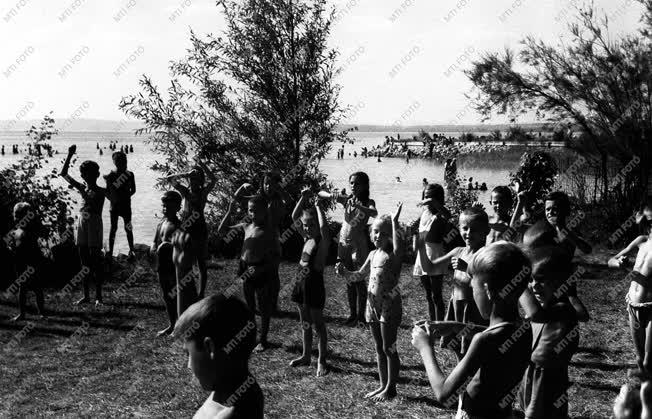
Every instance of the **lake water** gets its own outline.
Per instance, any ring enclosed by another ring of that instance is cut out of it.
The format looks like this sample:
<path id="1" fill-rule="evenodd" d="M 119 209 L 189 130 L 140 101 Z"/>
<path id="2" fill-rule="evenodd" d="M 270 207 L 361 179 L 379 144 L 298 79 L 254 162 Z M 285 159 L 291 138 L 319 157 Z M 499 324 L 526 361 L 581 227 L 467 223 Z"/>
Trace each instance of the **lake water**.
<path id="1" fill-rule="evenodd" d="M 336 159 L 336 151 L 339 145 L 334 145 L 332 151 L 321 163 L 321 167 L 336 187 L 348 189 L 348 174 L 361 170 L 369 174 L 371 181 L 371 197 L 375 199 L 380 213 L 391 213 L 399 200 L 405 203 L 402 218 L 405 222 L 417 218 L 420 212 L 416 205 L 421 197 L 422 179 L 426 178 L 430 182 L 443 182 L 443 163 L 432 160 L 411 159 L 407 164 L 404 158 L 383 158 L 381 163 L 371 157 L 364 159 L 359 156 L 362 147 L 370 148 L 383 142 L 386 135 L 395 135 L 394 133 L 372 132 L 355 132 L 350 136 L 356 139 L 355 144 L 345 144 L 345 158 L 341 160 Z M 138 190 L 132 200 L 134 234 L 136 243 L 150 243 L 160 214 L 160 201 L 161 191 L 154 188 L 155 178 L 160 175 L 148 169 L 160 157 L 151 152 L 143 137 L 137 137 L 127 132 L 75 132 L 59 134 L 52 142 L 53 147 L 60 152 L 48 162 L 60 167 L 70 144 L 77 144 L 77 164 L 71 172 L 80 181 L 77 166 L 82 161 L 88 159 L 98 161 L 102 175 L 113 169 L 110 151 L 108 147 L 110 141 L 117 141 L 119 145 L 133 145 L 134 153 L 128 154 L 129 168 L 135 175 Z M 516 170 L 519 153 L 508 153 L 507 158 L 500 158 L 475 155 L 458 159 L 458 173 L 463 177 L 471 176 L 480 183 L 486 181 L 489 191 L 495 186 L 508 183 L 509 172 Z M 0 146 L 5 145 L 5 156 L 0 156 L 0 167 L 5 167 L 17 161 L 26 151 L 26 138 L 22 132 L 0 132 Z M 125 236 L 120 225 L 116 240 L 116 250 L 122 252 L 128 250 Z M 107 202 L 104 212 L 104 241 L 108 240 L 109 219 Z M 15 156 L 11 154 L 11 144 L 19 144 L 22 155 Z M 490 192 L 480 192 L 480 201 L 488 205 Z M 331 215 L 336 219 L 342 219 L 340 208 Z M 105 153 L 101 157 L 96 146 L 98 142 Z M 401 133 L 401 137 L 408 137 L 415 133 Z M 358 151 L 358 159 L 351 156 L 354 151 Z"/>

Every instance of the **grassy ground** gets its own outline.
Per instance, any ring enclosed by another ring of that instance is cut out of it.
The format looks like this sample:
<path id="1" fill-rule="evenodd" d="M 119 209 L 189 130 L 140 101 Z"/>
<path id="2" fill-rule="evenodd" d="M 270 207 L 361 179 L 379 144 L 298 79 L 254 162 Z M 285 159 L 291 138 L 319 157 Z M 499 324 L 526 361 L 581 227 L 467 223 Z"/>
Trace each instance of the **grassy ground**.
<path id="1" fill-rule="evenodd" d="M 165 314 L 153 273 L 139 275 L 126 294 L 118 297 L 114 292 L 128 277 L 128 272 L 122 272 L 107 285 L 106 305 L 99 309 L 87 307 L 80 309 L 72 305 L 73 295 L 50 291 L 45 299 L 51 314 L 47 320 L 39 320 L 31 314 L 26 321 L 13 324 L 7 319 L 16 312 L 15 298 L 0 297 L 0 345 L 3 351 L 0 367 L 0 417 L 82 416 L 87 417 L 190 417 L 206 397 L 188 368 L 179 342 L 155 338 L 155 332 L 164 326 Z M 439 408 L 433 400 L 419 357 L 410 344 L 410 323 L 426 316 L 427 310 L 420 285 L 411 275 L 411 266 L 405 265 L 401 279 L 404 308 L 403 324 L 399 332 L 398 347 L 402 363 L 398 397 L 390 402 L 376 403 L 361 399 L 362 395 L 378 386 L 375 359 L 370 333 L 362 328 L 353 328 L 342 325 L 347 312 L 344 288 L 328 267 L 326 278 L 328 297 L 325 313 L 328 322 L 331 374 L 319 379 L 315 378 L 315 360 L 311 367 L 289 368 L 288 361 L 300 353 L 301 344 L 296 312 L 289 299 L 289 288 L 281 291 L 282 316 L 273 320 L 271 334 L 272 349 L 252 357 L 251 368 L 264 391 L 266 415 L 271 418 L 310 417 L 354 417 L 393 418 L 450 417 L 452 411 Z M 607 271 L 605 266 L 586 261 L 587 277 L 580 286 L 580 294 L 591 311 L 592 320 L 582 328 L 579 352 L 575 355 L 570 372 L 572 386 L 569 392 L 572 417 L 610 417 L 613 400 L 634 361 L 633 348 L 628 333 L 624 297 L 627 288 L 623 285 L 624 272 Z M 210 271 L 210 293 L 230 285 L 236 268 L 234 261 L 225 261 L 225 271 Z M 441 350 L 439 356 L 447 370 L 453 366 L 454 356 Z M 282 264 L 282 278 L 289 278 L 296 268 L 290 264 Z"/>

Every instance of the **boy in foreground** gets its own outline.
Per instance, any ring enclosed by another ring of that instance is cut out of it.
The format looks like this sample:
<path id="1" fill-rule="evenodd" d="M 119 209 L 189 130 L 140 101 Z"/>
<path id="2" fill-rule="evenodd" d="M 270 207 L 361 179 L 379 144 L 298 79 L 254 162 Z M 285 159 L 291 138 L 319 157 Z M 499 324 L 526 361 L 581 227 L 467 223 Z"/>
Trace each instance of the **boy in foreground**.
<path id="1" fill-rule="evenodd" d="M 262 391 L 257 382 L 248 370 L 248 361 L 256 341 L 256 327 L 254 317 L 243 302 L 236 298 L 222 295 L 211 295 L 191 305 L 179 318 L 174 329 L 173 336 L 183 342 L 184 349 L 188 356 L 188 366 L 194 373 L 203 389 L 211 392 L 209 397 L 194 415 L 194 419 L 211 418 L 264 418 L 264 400 Z"/>

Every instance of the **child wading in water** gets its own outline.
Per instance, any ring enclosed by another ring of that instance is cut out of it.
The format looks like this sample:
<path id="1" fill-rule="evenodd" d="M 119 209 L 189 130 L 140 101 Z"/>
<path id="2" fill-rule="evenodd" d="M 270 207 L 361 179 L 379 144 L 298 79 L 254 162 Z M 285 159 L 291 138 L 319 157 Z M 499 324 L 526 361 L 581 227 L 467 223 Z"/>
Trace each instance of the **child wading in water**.
<path id="1" fill-rule="evenodd" d="M 416 252 L 416 258 L 413 271 L 413 276 L 418 276 L 425 291 L 430 316 L 430 320 L 442 320 L 444 316 L 444 304 L 442 294 L 442 287 L 443 277 L 446 272 L 446 266 L 435 267 L 429 262 L 445 255 L 444 240 L 453 240 L 445 236 L 449 215 L 444 206 L 444 188 L 438 184 L 427 184 L 422 194 L 423 198 L 422 204 L 424 208 L 419 220 L 418 231 L 414 236 L 414 248 Z"/>
<path id="2" fill-rule="evenodd" d="M 530 272 L 530 264 L 527 258 L 515 244 L 504 242 L 497 242 L 478 251 L 472 260 L 468 271 L 472 277 L 473 297 L 482 315 L 489 319 L 489 327 L 484 331 L 473 336 L 465 354 L 448 376 L 444 374 L 434 353 L 432 341 L 427 329 L 416 325 L 412 332 L 412 345 L 419 351 L 436 400 L 448 406 L 452 405 L 459 394 L 457 419 L 478 418 L 505 419 L 512 418 L 512 404 L 516 395 L 514 391 L 522 378 L 529 361 L 532 341 L 531 328 L 519 317 L 518 300 L 527 286 L 529 275 L 522 275 L 522 272 Z M 464 392 L 458 390 L 470 379 Z"/>
<path id="3" fill-rule="evenodd" d="M 325 304 L 325 291 L 323 273 L 330 243 L 329 230 L 324 214 L 316 200 L 313 208 L 303 208 L 310 193 L 309 189 L 304 189 L 292 215 L 295 224 L 299 219 L 302 226 L 299 232 L 303 237 L 305 242 L 299 264 L 300 268 L 292 294 L 292 301 L 298 304 L 303 342 L 302 356 L 292 361 L 290 366 L 310 365 L 312 346 L 312 326 L 313 323 L 319 339 L 319 356 L 317 366 L 317 376 L 328 374 L 328 367 L 326 362 L 327 350 L 327 332 L 322 312 Z"/>
<path id="4" fill-rule="evenodd" d="M 482 317 L 474 301 L 470 277 L 467 270 L 472 258 L 486 244 L 486 237 L 489 231 L 488 217 L 485 211 L 477 207 L 472 207 L 463 211 L 459 220 L 459 231 L 466 245 L 465 247 L 457 247 L 445 255 L 432 261 L 432 265 L 437 268 L 446 267 L 451 264 L 454 270 L 453 277 L 453 288 L 445 320 L 482 325 L 486 324 L 486 320 Z M 468 338 L 464 336 L 460 339 L 452 339 L 448 337 L 442 339 L 442 346 L 447 347 L 455 352 L 460 356 L 464 354 L 468 346 Z"/>
<path id="5" fill-rule="evenodd" d="M 652 375 L 652 355 L 650 351 L 652 344 L 652 240 L 652 223 L 646 218 L 641 218 L 641 224 L 647 235 L 641 235 L 636 238 L 623 250 L 608 260 L 608 267 L 622 268 L 627 262 L 627 255 L 636 248 L 638 251 L 632 272 L 626 276 L 632 279 L 626 299 L 628 307 L 630 330 L 637 354 L 638 374 L 649 379 Z M 652 203 L 648 201 L 644 211 L 652 212 Z"/>
<path id="6" fill-rule="evenodd" d="M 378 213 L 376 209 L 374 200 L 369 198 L 369 176 L 363 172 L 355 172 L 348 177 L 352 195 L 348 196 L 344 194 L 333 194 L 323 191 L 319 192 L 318 197 L 326 199 L 335 198 L 335 200 L 344 206 L 344 218 L 341 229 L 338 247 L 338 258 L 347 270 L 353 271 L 359 268 L 367 258 L 369 251 L 367 235 L 367 222 L 370 217 L 376 217 Z M 364 276 L 347 283 L 347 293 L 350 315 L 346 323 L 352 326 L 358 322 L 364 322 L 364 316 L 367 297 Z"/>
<path id="7" fill-rule="evenodd" d="M 376 219 L 372 225 L 371 238 L 376 249 L 370 253 L 363 265 L 358 271 L 352 272 L 346 269 L 343 263 L 338 263 L 336 269 L 339 274 L 347 277 L 362 276 L 369 272 L 368 304 L 366 310 L 366 320 L 369 325 L 375 343 L 378 367 L 381 384 L 379 388 L 366 394 L 364 398 L 372 398 L 377 401 L 386 400 L 396 396 L 396 388 L 400 367 L 400 361 L 396 345 L 397 332 L 402 320 L 402 302 L 398 283 L 401 269 L 401 257 L 400 228 L 398 224 L 402 203 L 399 203 L 396 211 L 392 217 L 385 215 Z"/>
<path id="8" fill-rule="evenodd" d="M 96 182 L 100 175 L 98 163 L 91 161 L 83 161 L 79 168 L 80 172 L 85 184 L 81 184 L 68 174 L 70 162 L 76 151 L 76 145 L 71 145 L 60 175 L 81 194 L 83 201 L 77 225 L 77 244 L 82 264 L 89 268 L 89 273 L 83 277 L 83 298 L 76 302 L 76 304 L 86 303 L 90 301 L 89 292 L 90 277 L 94 279 L 96 287 L 96 305 L 100 305 L 102 301 L 101 289 L 102 285 L 102 260 L 103 232 L 102 211 L 107 190 L 98 186 Z"/>
<path id="9" fill-rule="evenodd" d="M 183 228 L 190 236 L 196 261 L 200 279 L 199 296 L 200 300 L 204 296 L 207 283 L 207 268 L 206 261 L 208 258 L 208 230 L 204 215 L 204 211 L 209 195 L 215 186 L 216 180 L 208 168 L 200 161 L 190 172 L 186 173 L 171 175 L 166 177 L 177 191 L 181 194 L 184 199 L 181 217 Z M 186 176 L 189 180 L 189 187 L 182 185 L 177 180 Z M 208 177 L 208 183 L 205 185 L 205 177 Z"/>
<path id="10" fill-rule="evenodd" d="M 133 173 L 127 169 L 127 157 L 125 153 L 119 152 L 113 152 L 112 157 L 116 169 L 105 176 L 107 196 L 110 202 L 110 219 L 109 244 L 109 250 L 108 261 L 112 259 L 119 217 L 123 218 L 124 227 L 129 247 L 129 256 L 134 258 L 134 247 L 133 230 L 131 224 L 132 215 L 131 204 L 131 198 L 136 192 L 135 178 Z"/>

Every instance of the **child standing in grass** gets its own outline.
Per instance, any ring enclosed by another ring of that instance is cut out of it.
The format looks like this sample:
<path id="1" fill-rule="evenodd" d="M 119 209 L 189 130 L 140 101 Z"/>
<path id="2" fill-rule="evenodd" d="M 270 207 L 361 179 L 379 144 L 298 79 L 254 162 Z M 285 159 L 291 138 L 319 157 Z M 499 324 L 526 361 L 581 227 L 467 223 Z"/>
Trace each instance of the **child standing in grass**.
<path id="1" fill-rule="evenodd" d="M 218 235 L 222 236 L 226 230 L 239 229 L 245 232 L 238 272 L 238 276 L 243 280 L 243 291 L 247 304 L 253 313 L 257 304 L 260 311 L 261 319 L 261 329 L 259 342 L 254 351 L 258 352 L 263 351 L 268 347 L 267 337 L 269 329 L 273 298 L 273 271 L 278 262 L 273 258 L 278 257 L 274 247 L 274 236 L 268 220 L 268 204 L 264 197 L 257 195 L 249 199 L 247 219 L 240 223 L 231 226 L 227 225 L 233 214 L 236 196 L 231 202 L 228 210 L 219 226 Z"/>
<path id="2" fill-rule="evenodd" d="M 110 202 L 110 217 L 109 246 L 109 260 L 112 258 L 119 218 L 122 217 L 129 247 L 129 257 L 135 257 L 134 246 L 133 231 L 131 223 L 132 214 L 131 207 L 131 198 L 136 192 L 135 178 L 133 172 L 127 170 L 127 157 L 125 153 L 121 152 L 113 152 L 112 157 L 116 169 L 105 176 L 107 196 Z"/>
<path id="3" fill-rule="evenodd" d="M 264 397 L 261 389 L 248 367 L 249 358 L 256 341 L 256 326 L 254 318 L 243 302 L 234 297 L 226 297 L 222 295 L 211 295 L 190 306 L 179 318 L 174 329 L 173 336 L 182 342 L 188 357 L 188 365 L 204 390 L 211 392 L 208 398 L 195 414 L 193 418 L 241 418 L 262 419 L 264 415 Z"/>
<path id="4" fill-rule="evenodd" d="M 176 270 L 173 259 L 173 236 L 180 229 L 181 222 L 177 216 L 177 213 L 181 206 L 182 197 L 176 191 L 168 191 L 161 197 L 163 218 L 156 228 L 154 239 L 149 253 L 157 256 L 157 272 L 164 302 L 168 316 L 169 323 L 168 327 L 158 332 L 156 336 L 164 336 L 172 333 L 174 326 L 179 315 L 175 295 L 180 290 L 176 290 Z M 184 284 L 184 288 L 188 288 L 188 284 Z"/>
<path id="5" fill-rule="evenodd" d="M 207 203 L 209 195 L 214 188 L 217 181 L 208 168 L 200 161 L 198 165 L 192 168 L 190 172 L 167 176 L 166 179 L 171 182 L 172 186 L 181 194 L 184 200 L 181 218 L 184 229 L 190 235 L 200 279 L 199 298 L 203 298 L 206 289 L 207 281 L 207 268 L 206 261 L 208 258 L 208 229 L 204 214 L 205 207 Z M 187 177 L 189 182 L 189 186 L 185 186 L 179 183 L 179 178 Z M 208 183 L 204 182 L 208 176 Z"/>
<path id="6" fill-rule="evenodd" d="M 630 330 L 637 354 L 638 374 L 649 378 L 652 374 L 652 355 L 649 349 L 652 345 L 652 288 L 651 284 L 652 268 L 652 223 L 643 217 L 641 224 L 648 235 L 641 235 L 636 238 L 623 250 L 607 261 L 609 267 L 619 268 L 624 266 L 627 262 L 627 256 L 633 249 L 638 249 L 638 251 L 632 272 L 627 276 L 632 279 L 626 299 L 628 307 Z M 647 208 L 652 210 L 652 205 L 648 204 Z"/>
<path id="7" fill-rule="evenodd" d="M 446 315 L 445 320 L 483 325 L 487 322 L 481 315 L 474 301 L 471 285 L 471 279 L 467 271 L 468 266 L 475 254 L 485 245 L 489 227 L 488 217 L 485 211 L 478 207 L 472 207 L 463 211 L 459 220 L 459 231 L 465 243 L 465 247 L 456 247 L 447 254 L 432 261 L 431 265 L 436 268 L 445 268 L 450 264 L 454 268 L 453 279 L 453 288 Z M 460 356 L 464 354 L 468 346 L 468 338 L 464 336 L 460 339 L 452 339 L 448 337 L 442 339 L 442 346 L 452 350 Z"/>
<path id="8" fill-rule="evenodd" d="M 422 204 L 424 208 L 419 220 L 418 231 L 414 236 L 414 248 L 416 252 L 416 258 L 413 271 L 413 276 L 418 276 L 425 291 L 430 316 L 430 320 L 442 320 L 444 316 L 444 304 L 442 294 L 442 287 L 443 277 L 446 271 L 446 266 L 434 266 L 428 262 L 437 259 L 445 254 L 444 241 L 449 238 L 445 237 L 449 215 L 444 206 L 444 190 L 441 185 L 432 183 L 425 186 Z"/>
<path id="9" fill-rule="evenodd" d="M 302 339 L 303 347 L 302 356 L 290 362 L 290 366 L 310 365 L 312 346 L 312 324 L 315 328 L 319 339 L 319 356 L 317 366 L 317 376 L 328 374 L 328 366 L 326 362 L 327 350 L 327 331 L 323 316 L 323 310 L 325 303 L 325 291 L 323 274 L 330 242 L 330 237 L 327 223 L 322 210 L 316 199 L 314 207 L 304 208 L 308 197 L 310 193 L 310 189 L 304 189 L 292 215 L 293 220 L 295 223 L 300 219 L 302 227 L 299 231 L 305 241 L 299 264 L 300 268 L 292 294 L 292 299 L 299 307 L 300 324 L 303 334 Z"/>
<path id="10" fill-rule="evenodd" d="M 96 306 L 102 305 L 102 258 L 103 234 L 102 211 L 107 191 L 96 184 L 100 174 L 98 163 L 88 160 L 81 163 L 79 170 L 85 184 L 82 184 L 69 175 L 68 171 L 71 160 L 76 151 L 76 144 L 69 147 L 68 154 L 60 174 L 71 186 L 78 190 L 83 200 L 77 225 L 77 245 L 82 265 L 89 267 L 89 273 L 83 277 L 83 298 L 76 302 L 76 304 L 86 303 L 90 301 L 89 294 L 89 281 L 94 278 L 96 289 Z"/>
<path id="11" fill-rule="evenodd" d="M 336 269 L 339 274 L 349 278 L 365 275 L 369 271 L 368 303 L 366 310 L 366 320 L 369 325 L 375 343 L 379 374 L 381 383 L 379 388 L 366 394 L 364 398 L 371 398 L 376 401 L 386 400 L 396 396 L 396 388 L 400 367 L 400 361 L 396 345 L 397 332 L 402 320 L 402 302 L 398 283 L 401 269 L 401 256 L 400 229 L 398 221 L 403 204 L 399 202 L 397 209 L 393 216 L 385 215 L 376 219 L 372 225 L 371 238 L 376 249 L 369 254 L 364 264 L 359 270 L 352 272 L 345 267 L 343 263 L 338 263 Z"/>
<path id="12" fill-rule="evenodd" d="M 35 294 L 38 313 L 41 317 L 45 316 L 43 287 L 41 281 L 43 273 L 42 268 L 44 257 L 38 244 L 38 228 L 39 222 L 31 206 L 25 202 L 20 202 L 14 206 L 13 215 L 17 226 L 11 233 L 14 255 L 14 264 L 16 268 L 16 273 L 18 289 L 19 314 L 11 320 L 17 321 L 25 318 L 27 291 L 31 290 Z"/>
<path id="13" fill-rule="evenodd" d="M 350 175 L 349 180 L 352 195 L 340 194 L 333 194 L 323 191 L 319 192 L 318 197 L 325 199 L 333 199 L 344 206 L 344 218 L 340 232 L 338 248 L 338 258 L 347 270 L 353 271 L 359 268 L 367 258 L 369 251 L 367 239 L 367 222 L 370 217 L 376 217 L 377 213 L 375 201 L 369 198 L 370 183 L 368 175 L 364 172 L 356 172 Z M 360 279 L 347 283 L 347 295 L 350 313 L 346 323 L 352 325 L 364 321 L 365 308 L 367 299 L 365 278 L 360 276 Z"/>
<path id="14" fill-rule="evenodd" d="M 467 351 L 447 377 L 439 366 L 428 332 L 418 325 L 412 330 L 412 345 L 420 352 L 430 384 L 437 401 L 447 404 L 459 394 L 457 418 L 482 418 L 503 419 L 512 418 L 512 406 L 515 395 L 514 391 L 521 379 L 529 361 L 532 339 L 530 327 L 519 317 L 518 300 L 527 286 L 527 276 L 520 273 L 530 269 L 530 264 L 524 253 L 513 243 L 497 242 L 479 250 L 470 263 L 468 272 L 472 276 L 473 298 L 483 316 L 489 318 L 489 327 L 484 331 L 473 336 Z M 458 390 L 469 380 L 464 392 Z"/>
<path id="15" fill-rule="evenodd" d="M 522 382 L 521 393 L 521 405 L 524 409 L 526 419 L 564 419 L 568 417 L 568 399 L 567 390 L 569 386 L 568 367 L 572 357 L 578 348 L 579 340 L 579 328 L 577 315 L 564 290 L 564 285 L 571 275 L 572 265 L 567 253 L 558 246 L 538 247 L 528 253 L 533 265 L 529 288 L 543 310 L 537 316 L 540 320 L 532 321 L 533 347 L 530 362 Z"/>

